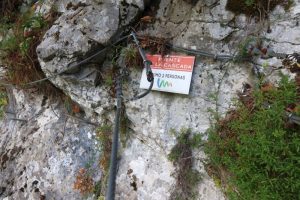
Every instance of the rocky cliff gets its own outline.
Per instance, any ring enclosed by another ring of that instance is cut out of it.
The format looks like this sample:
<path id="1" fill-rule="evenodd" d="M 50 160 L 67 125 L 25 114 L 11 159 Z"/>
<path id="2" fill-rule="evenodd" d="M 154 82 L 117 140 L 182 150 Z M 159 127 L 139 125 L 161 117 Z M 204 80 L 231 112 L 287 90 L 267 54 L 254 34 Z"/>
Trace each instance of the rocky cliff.
<path id="1" fill-rule="evenodd" d="M 288 9 L 281 4 L 269 9 L 267 15 L 250 15 L 246 12 L 237 12 L 229 7 L 231 0 L 210 0 L 192 1 L 174 0 L 154 1 L 132 0 L 93 0 L 77 1 L 61 0 L 57 1 L 48 0 L 36 7 L 36 12 L 47 14 L 53 6 L 61 15 L 46 33 L 36 50 L 42 70 L 52 83 L 79 105 L 82 111 L 71 117 L 65 110 L 64 102 L 34 92 L 13 87 L 9 88 L 9 103 L 6 116 L 0 123 L 1 128 L 0 141 L 0 199 L 86 199 L 73 187 L 79 169 L 84 167 L 88 164 L 92 171 L 94 182 L 100 181 L 104 174 L 97 165 L 103 155 L 96 139 L 96 128 L 108 124 L 112 124 L 114 119 L 115 101 L 110 85 L 105 81 L 112 68 L 114 56 L 113 49 L 106 49 L 89 62 L 72 68 L 77 63 L 109 45 L 130 32 L 130 27 L 135 28 L 140 36 L 151 38 L 161 38 L 173 45 L 195 50 L 202 50 L 219 55 L 238 55 L 250 38 L 263 38 L 263 45 L 275 52 L 282 53 L 300 52 L 300 30 L 299 26 L 300 8 L 300 0 L 295 0 Z M 211 125 L 212 109 L 223 116 L 233 104 L 232 100 L 245 82 L 253 83 L 257 80 L 253 73 L 254 66 L 261 68 L 267 64 L 273 68 L 264 67 L 267 73 L 281 65 L 281 60 L 275 57 L 262 59 L 257 55 L 251 62 L 229 61 L 222 61 L 197 55 L 189 95 L 181 95 L 154 91 L 140 100 L 124 102 L 126 123 L 126 134 L 119 155 L 116 195 L 117 199 L 169 199 L 176 180 L 174 176 L 175 167 L 168 159 L 168 155 L 176 142 L 176 135 L 173 130 L 178 131 L 182 128 L 189 128 L 194 132 L 201 132 L 205 140 L 205 132 Z M 201 148 L 193 151 L 194 162 L 193 167 L 202 173 L 202 181 L 196 186 L 198 193 L 197 199 L 206 200 L 220 200 L 226 198 L 207 173 L 204 166 L 205 155 Z M 129 68 L 127 78 L 123 85 L 124 96 L 129 98 L 140 92 L 139 85 L 142 68 Z M 130 37 L 121 45 L 126 46 L 131 44 Z M 155 53 L 161 53 L 161 45 L 154 48 Z M 270 77 L 275 83 L 277 79 L 276 73 Z M 96 195 L 88 195 L 87 198 L 94 199 Z M 123 59 L 118 59 L 118 63 L 125 64 Z M 184 56 L 184 52 L 171 52 Z M 288 73 L 284 68 L 282 73 Z"/>

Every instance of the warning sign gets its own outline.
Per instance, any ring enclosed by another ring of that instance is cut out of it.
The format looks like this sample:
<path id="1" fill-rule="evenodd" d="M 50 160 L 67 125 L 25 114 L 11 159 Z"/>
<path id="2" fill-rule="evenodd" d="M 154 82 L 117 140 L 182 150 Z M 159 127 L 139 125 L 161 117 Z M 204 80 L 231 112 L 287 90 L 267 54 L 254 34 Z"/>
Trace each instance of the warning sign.
<path id="1" fill-rule="evenodd" d="M 154 84 L 152 89 L 155 90 L 168 92 L 185 94 L 189 94 L 191 80 L 193 69 L 195 58 L 194 56 L 185 56 L 171 55 L 167 55 L 163 57 L 160 55 L 150 55 L 148 54 L 146 58 L 152 62 L 151 68 L 153 72 L 154 76 Z M 150 83 L 147 80 L 146 75 L 146 71 L 144 68 L 142 75 L 140 84 L 140 88 L 145 89 L 149 88 Z"/>

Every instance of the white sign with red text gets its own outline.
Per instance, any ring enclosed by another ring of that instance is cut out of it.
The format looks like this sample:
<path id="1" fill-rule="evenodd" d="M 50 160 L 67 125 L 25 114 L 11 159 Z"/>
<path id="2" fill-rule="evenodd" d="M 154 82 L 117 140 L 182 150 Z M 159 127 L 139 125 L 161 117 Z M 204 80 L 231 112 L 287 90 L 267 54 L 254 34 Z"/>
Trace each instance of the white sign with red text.
<path id="1" fill-rule="evenodd" d="M 154 75 L 154 84 L 152 90 L 184 94 L 189 94 L 190 86 L 195 58 L 194 56 L 167 55 L 163 57 L 160 55 L 150 55 L 148 54 L 146 58 L 152 62 L 151 68 Z M 140 88 L 145 89 L 149 89 L 150 84 L 147 80 L 146 71 L 144 68 L 142 75 L 140 83 Z"/>

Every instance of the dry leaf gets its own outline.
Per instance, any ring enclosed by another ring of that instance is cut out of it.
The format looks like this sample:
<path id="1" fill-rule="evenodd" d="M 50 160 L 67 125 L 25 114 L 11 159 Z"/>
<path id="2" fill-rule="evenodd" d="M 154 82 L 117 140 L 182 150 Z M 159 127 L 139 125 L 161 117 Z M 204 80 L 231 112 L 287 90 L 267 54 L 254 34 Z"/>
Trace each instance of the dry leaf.
<path id="1" fill-rule="evenodd" d="M 75 182 L 73 186 L 74 189 L 79 190 L 80 193 L 83 194 L 91 193 L 93 191 L 94 187 L 94 183 L 92 177 L 89 175 L 88 174 L 86 169 L 82 168 L 78 171 Z"/>
<path id="2" fill-rule="evenodd" d="M 274 87 L 271 83 L 267 83 L 265 84 L 261 87 L 261 91 L 263 92 L 267 92 L 274 89 Z"/>
<path id="3" fill-rule="evenodd" d="M 149 16 L 145 16 L 141 18 L 140 21 L 146 23 L 152 23 L 153 17 Z"/>
<path id="4" fill-rule="evenodd" d="M 73 113 L 79 113 L 80 111 L 80 107 L 76 104 L 74 104 L 72 109 Z"/>

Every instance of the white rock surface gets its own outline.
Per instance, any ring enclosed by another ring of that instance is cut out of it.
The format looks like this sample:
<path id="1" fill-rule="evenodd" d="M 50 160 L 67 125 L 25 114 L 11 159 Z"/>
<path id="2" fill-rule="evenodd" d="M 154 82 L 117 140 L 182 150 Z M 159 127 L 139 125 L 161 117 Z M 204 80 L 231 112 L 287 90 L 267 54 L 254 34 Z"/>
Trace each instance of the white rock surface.
<path id="1" fill-rule="evenodd" d="M 119 173 L 117 181 L 117 191 L 120 199 L 168 199 L 174 183 L 174 179 L 172 175 L 174 168 L 171 163 L 167 160 L 167 156 L 170 152 L 171 148 L 176 144 L 176 137 L 170 133 L 171 128 L 179 131 L 182 127 L 190 128 L 195 132 L 200 132 L 204 133 L 210 125 L 210 119 L 211 115 L 208 110 L 209 108 L 216 109 L 216 102 L 208 96 L 218 94 L 218 108 L 220 113 L 225 112 L 231 104 L 231 98 L 235 97 L 236 91 L 241 88 L 242 83 L 251 81 L 249 76 L 250 72 L 249 68 L 243 68 L 230 64 L 226 65 L 223 70 L 218 70 L 221 63 L 205 64 L 209 60 L 203 60 L 196 65 L 194 70 L 192 87 L 189 96 L 164 93 L 153 92 L 139 101 L 126 103 L 126 112 L 132 124 L 131 128 L 134 132 L 132 138 L 124 151 L 120 162 Z M 199 186 L 199 191 L 206 191 L 199 196 L 199 199 L 224 199 L 223 195 L 215 187 L 206 174 L 204 180 Z M 133 174 L 136 178 L 137 190 L 135 191 L 131 185 Z M 204 166 L 198 166 L 203 174 L 205 174 Z M 201 152 L 195 156 L 201 158 Z M 127 171 L 133 171 L 129 176 Z M 134 74 L 133 77 L 141 77 Z"/>
<path id="2" fill-rule="evenodd" d="M 96 181 L 100 179 L 101 172 L 98 170 L 99 150 L 94 141 L 94 138 L 88 139 L 87 134 L 95 131 L 95 127 L 68 117 L 62 102 L 45 97 L 34 92 L 29 93 L 12 87 L 9 92 L 10 103 L 7 109 L 6 117 L 0 123 L 0 184 L 0 198 L 15 199 L 21 200 L 26 199 L 81 199 L 79 192 L 73 189 L 73 186 L 77 172 L 89 162 L 92 164 L 92 172 Z"/>
<path id="3" fill-rule="evenodd" d="M 138 5 L 142 5 L 144 1 L 135 1 L 131 4 L 127 3 L 123 5 L 118 1 L 87 1 L 80 4 L 73 2 L 71 7 L 67 6 L 71 1 L 60 1 L 55 4 L 64 6 L 63 14 L 59 18 L 45 35 L 43 40 L 37 48 L 37 51 L 41 66 L 47 76 L 60 72 L 72 65 L 87 57 L 97 49 L 102 48 L 111 42 L 114 42 L 115 38 L 123 32 L 123 28 L 133 22 L 137 16 L 141 11 Z M 87 109 L 95 109 L 98 113 L 102 114 L 103 109 L 111 109 L 113 101 L 108 97 L 110 96 L 105 88 L 98 83 L 101 76 L 99 72 L 99 65 L 91 64 L 87 64 L 67 73 L 62 76 L 55 77 L 52 81 L 57 86 L 66 92 L 73 100 L 77 101 Z M 105 52 L 97 56 L 97 61 L 100 62 L 105 58 Z"/>
<path id="4" fill-rule="evenodd" d="M 253 83 L 255 78 L 252 74 L 252 64 L 248 63 L 219 62 L 212 59 L 197 57 L 190 92 L 188 96 L 166 93 L 152 92 L 141 100 L 125 103 L 127 116 L 130 121 L 130 137 L 125 147 L 121 148 L 116 193 L 117 199 L 163 200 L 169 198 L 175 183 L 173 175 L 174 167 L 166 157 L 176 142 L 176 136 L 170 133 L 171 129 L 191 128 L 195 132 L 204 133 L 210 125 L 211 114 L 208 110 L 213 109 L 223 116 L 232 105 L 232 100 L 244 82 Z M 32 181 L 39 180 L 38 187 L 41 194 L 53 199 L 81 199 L 77 192 L 71 188 L 75 171 L 85 163 L 90 155 L 89 151 L 96 152 L 97 148 L 92 145 L 94 127 L 68 124 L 64 135 L 60 134 L 63 118 L 58 120 L 48 106 L 48 101 L 42 106 L 37 105 L 33 106 L 34 102 L 43 100 L 32 99 L 27 101 L 28 97 L 21 91 L 14 89 L 17 105 L 18 117 L 27 119 L 40 113 L 33 121 L 25 125 L 17 121 L 2 121 L 1 127 L 0 144 L 4 147 L 0 155 L 9 155 L 12 159 L 4 162 L 8 167 L 1 167 L 0 176 L 4 180 L 6 190 L 0 197 L 39 199 L 32 190 Z M 215 1 L 211 0 L 199 1 L 194 5 L 180 0 L 161 0 L 153 24 L 148 24 L 140 34 L 169 38 L 176 45 L 220 54 L 235 55 L 240 51 L 239 46 L 251 35 L 259 34 L 265 38 L 265 44 L 269 44 L 276 52 L 285 53 L 300 52 L 299 30 L 298 26 L 300 1 L 296 0 L 289 13 L 278 7 L 270 16 L 270 25 L 271 33 L 266 33 L 268 26 L 257 26 L 254 19 L 241 15 L 237 16 L 225 10 L 226 0 Z M 67 9 L 67 4 L 71 1 L 63 0 L 55 3 L 63 14 L 46 34 L 37 50 L 43 71 L 48 76 L 67 68 L 68 64 L 82 59 L 94 51 L 116 40 L 126 26 L 133 22 L 145 7 L 145 2 L 136 0 L 127 0 L 125 4 L 120 1 L 106 0 L 99 4 L 100 1 L 81 1 L 87 5 L 73 9 Z M 90 113 L 98 113 L 99 121 L 114 120 L 114 99 L 110 97 L 108 87 L 97 81 L 102 72 L 110 68 L 109 58 L 101 65 L 105 57 L 105 53 L 97 58 L 100 67 L 89 65 L 50 80 Z M 194 167 L 204 174 L 203 181 L 197 186 L 199 193 L 198 200 L 222 200 L 226 198 L 206 173 L 202 161 L 205 157 L 201 148 L 194 152 L 196 160 Z M 139 91 L 138 87 L 141 71 L 132 69 L 128 81 L 123 87 L 125 97 L 131 97 Z M 281 65 L 280 60 L 274 58 L 256 61 L 257 65 L 277 67 Z M 26 138 L 21 146 L 15 138 Z M 40 10 L 47 13 L 47 5 L 43 5 Z M 27 186 L 24 193 L 20 191 L 26 182 Z M 24 175 L 19 175 L 25 165 Z M 29 146 L 36 149 L 36 151 L 29 150 Z M 48 0 L 49 6 L 55 2 Z M 57 136 L 59 143 L 55 143 Z M 16 149 L 17 154 L 11 150 Z M 61 112 L 57 107 L 56 112 Z"/>

